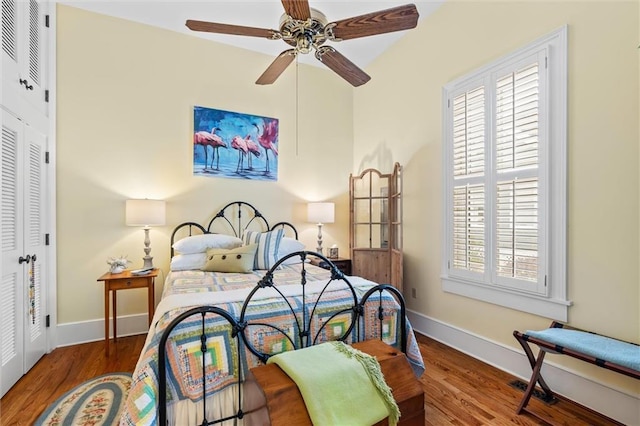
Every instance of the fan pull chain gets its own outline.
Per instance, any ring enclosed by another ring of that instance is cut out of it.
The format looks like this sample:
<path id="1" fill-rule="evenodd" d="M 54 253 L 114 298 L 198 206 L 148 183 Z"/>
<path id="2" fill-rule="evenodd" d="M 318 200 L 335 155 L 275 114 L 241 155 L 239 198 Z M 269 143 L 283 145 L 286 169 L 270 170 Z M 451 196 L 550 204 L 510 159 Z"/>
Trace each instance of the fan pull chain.
<path id="1" fill-rule="evenodd" d="M 296 134 L 296 156 L 298 156 L 298 152 L 299 130 L 299 110 L 298 106 L 299 100 L 299 93 L 298 95 L 299 89 L 298 79 L 299 73 L 299 67 L 298 54 L 295 58 L 296 62 L 296 76 L 295 80 L 296 92 L 295 106 L 296 110 L 296 130 L 295 128 Z"/>

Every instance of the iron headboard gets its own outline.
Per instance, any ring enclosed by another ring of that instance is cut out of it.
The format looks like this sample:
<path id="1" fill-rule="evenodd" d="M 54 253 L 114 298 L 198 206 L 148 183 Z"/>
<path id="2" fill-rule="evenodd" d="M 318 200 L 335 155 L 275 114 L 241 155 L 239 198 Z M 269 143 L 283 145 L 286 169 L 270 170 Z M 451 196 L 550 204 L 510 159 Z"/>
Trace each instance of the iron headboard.
<path id="1" fill-rule="evenodd" d="M 247 230 L 257 230 L 263 232 L 275 229 L 281 228 L 285 230 L 285 235 L 293 235 L 294 239 L 298 239 L 298 234 L 295 226 L 288 222 L 281 221 L 270 227 L 268 222 L 259 210 L 249 203 L 242 201 L 234 201 L 226 205 L 215 214 L 206 227 L 195 222 L 184 222 L 175 227 L 171 235 L 171 257 L 175 256 L 173 245 L 178 237 L 178 239 L 194 235 L 215 233 L 231 235 L 241 238 Z"/>

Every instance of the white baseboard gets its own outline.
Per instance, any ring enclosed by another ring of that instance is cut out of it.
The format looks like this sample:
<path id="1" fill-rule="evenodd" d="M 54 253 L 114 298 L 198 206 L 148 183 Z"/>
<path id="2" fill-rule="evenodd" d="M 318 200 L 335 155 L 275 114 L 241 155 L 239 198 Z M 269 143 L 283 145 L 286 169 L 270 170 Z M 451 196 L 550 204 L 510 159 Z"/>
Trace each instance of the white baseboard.
<path id="1" fill-rule="evenodd" d="M 96 341 L 105 339 L 104 319 L 93 320 L 80 322 L 58 324 L 56 331 L 56 346 L 60 347 Z M 144 313 L 140 314 L 118 317 L 117 324 L 118 337 L 140 334 L 146 334 L 148 331 L 148 314 Z M 113 337 L 113 328 L 110 322 L 110 336 Z"/>
<path id="2" fill-rule="evenodd" d="M 554 392 L 593 410 L 627 425 L 640 425 L 640 395 L 632 395 L 625 392 L 594 381 L 575 372 L 549 362 L 545 359 L 543 374 L 545 381 Z M 524 352 L 487 339 L 483 337 L 425 316 L 414 311 L 407 310 L 407 315 L 414 329 L 423 334 L 438 341 L 528 382 L 531 372 L 528 361 Z"/>

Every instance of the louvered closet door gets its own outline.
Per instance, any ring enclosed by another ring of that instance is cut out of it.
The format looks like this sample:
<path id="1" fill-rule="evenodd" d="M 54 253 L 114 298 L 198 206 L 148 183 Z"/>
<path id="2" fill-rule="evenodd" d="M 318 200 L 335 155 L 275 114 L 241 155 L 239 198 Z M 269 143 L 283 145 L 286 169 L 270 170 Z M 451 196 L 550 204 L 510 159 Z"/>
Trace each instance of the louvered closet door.
<path id="1" fill-rule="evenodd" d="M 1 178 L 2 200 L 2 277 L 0 293 L 0 360 L 1 364 L 0 385 L 0 395 L 4 395 L 11 386 L 38 361 L 46 351 L 45 318 L 46 313 L 44 304 L 46 287 L 43 282 L 45 258 L 43 210 L 45 189 L 43 168 L 46 145 L 46 138 L 8 113 L 2 110 L 2 174 Z M 30 261 L 20 263 L 21 257 Z"/>
<path id="2" fill-rule="evenodd" d="M 44 220 L 45 216 L 43 212 L 45 195 L 44 166 L 45 162 L 46 140 L 44 135 L 27 126 L 25 130 L 24 173 L 25 182 L 24 193 L 24 251 L 31 256 L 31 261 L 25 266 L 27 270 L 25 287 L 26 293 L 26 315 L 25 338 L 25 373 L 46 353 L 45 316 L 45 293 L 46 287 L 43 282 L 45 261 Z"/>
<path id="3" fill-rule="evenodd" d="M 18 27 L 19 20 L 18 15 L 18 8 L 21 7 L 16 0 L 2 0 L 1 16 L 2 26 L 2 68 L 3 76 L 17 76 L 19 73 L 19 54 Z"/>
<path id="4" fill-rule="evenodd" d="M 24 113 L 32 110 L 42 114 L 47 114 L 47 105 L 45 101 L 45 86 L 46 48 L 47 38 L 45 22 L 47 11 L 47 3 L 41 0 L 2 0 L 1 18 L 2 24 L 2 57 L 3 105 L 7 106 L 13 111 Z"/>
<path id="5" fill-rule="evenodd" d="M 2 396 L 24 373 L 24 335 L 23 331 L 25 319 L 25 293 L 23 288 L 25 269 L 18 261 L 19 257 L 24 255 L 22 234 L 23 222 L 23 204 L 22 189 L 23 183 L 18 174 L 20 169 L 19 160 L 22 156 L 22 146 L 20 142 L 23 137 L 22 123 L 7 113 L 2 111 L 2 150 L 1 154 L 2 168 L 1 182 L 2 218 L 2 278 L 0 292 L 0 319 L 1 369 L 0 380 Z"/>

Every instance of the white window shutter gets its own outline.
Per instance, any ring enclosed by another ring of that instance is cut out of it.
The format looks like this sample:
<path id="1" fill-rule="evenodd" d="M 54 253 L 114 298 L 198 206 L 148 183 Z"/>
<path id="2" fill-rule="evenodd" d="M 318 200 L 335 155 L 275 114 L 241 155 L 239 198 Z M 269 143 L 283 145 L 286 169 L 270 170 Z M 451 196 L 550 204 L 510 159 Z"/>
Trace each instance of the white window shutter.
<path id="1" fill-rule="evenodd" d="M 485 103 L 484 88 L 482 86 L 464 93 L 454 98 L 453 103 L 453 173 L 456 178 L 484 175 L 485 160 Z"/>
<path id="2" fill-rule="evenodd" d="M 453 202 L 453 268 L 480 273 L 484 273 L 485 267 L 485 225 L 484 210 L 485 196 L 484 185 L 467 185 L 454 187 Z"/>
<path id="3" fill-rule="evenodd" d="M 495 152 L 497 177 L 495 201 L 496 222 L 495 237 L 495 267 L 496 281 L 501 284 L 535 292 L 537 288 L 539 261 L 539 225 L 538 174 L 540 161 L 539 154 L 539 101 L 540 97 L 539 66 L 537 61 L 497 79 L 496 83 L 495 120 Z M 532 284 L 523 283 L 516 280 L 523 280 Z"/>
<path id="4" fill-rule="evenodd" d="M 485 272 L 485 185 L 477 182 L 485 175 L 486 140 L 485 111 L 485 88 L 481 85 L 462 92 L 453 98 L 452 107 L 452 125 L 453 131 L 452 146 L 453 174 L 454 182 L 452 198 L 453 229 L 452 254 L 452 267 L 459 270 L 482 274 Z"/>

